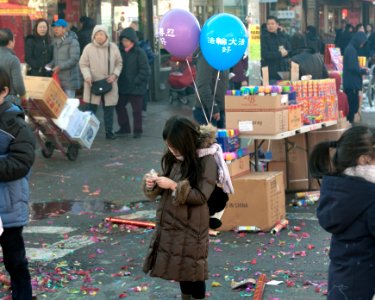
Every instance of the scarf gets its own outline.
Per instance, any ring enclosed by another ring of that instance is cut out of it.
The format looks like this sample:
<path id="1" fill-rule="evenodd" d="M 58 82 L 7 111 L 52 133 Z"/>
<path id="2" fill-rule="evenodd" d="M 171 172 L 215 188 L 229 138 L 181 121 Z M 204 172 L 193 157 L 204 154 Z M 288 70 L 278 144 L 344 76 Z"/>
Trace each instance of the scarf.
<path id="1" fill-rule="evenodd" d="M 345 169 L 344 172 L 345 175 L 354 176 L 360 177 L 372 183 L 375 183 L 375 165 L 371 165 L 367 164 L 368 165 L 359 165 Z"/>
<path id="2" fill-rule="evenodd" d="M 229 172 L 228 167 L 223 157 L 223 153 L 220 145 L 216 143 L 213 143 L 209 148 L 205 148 L 199 149 L 197 151 L 198 157 L 203 157 L 209 155 L 213 155 L 215 159 L 218 169 L 218 182 L 222 185 L 224 192 L 228 194 L 232 194 L 234 193 L 234 189 L 231 180 Z"/>

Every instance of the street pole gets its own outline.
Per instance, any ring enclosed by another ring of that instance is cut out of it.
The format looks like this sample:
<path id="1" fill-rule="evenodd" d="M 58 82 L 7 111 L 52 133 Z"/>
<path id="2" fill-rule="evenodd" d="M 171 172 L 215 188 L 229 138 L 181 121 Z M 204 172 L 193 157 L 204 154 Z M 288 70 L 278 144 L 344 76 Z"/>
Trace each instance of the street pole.
<path id="1" fill-rule="evenodd" d="M 260 21 L 259 23 L 260 9 L 259 0 L 254 0 L 249 2 L 248 7 L 248 31 L 249 35 L 248 58 L 248 71 L 249 85 L 258 86 L 262 84 L 261 71 L 261 62 L 260 64 L 261 57 L 260 34 Z"/>

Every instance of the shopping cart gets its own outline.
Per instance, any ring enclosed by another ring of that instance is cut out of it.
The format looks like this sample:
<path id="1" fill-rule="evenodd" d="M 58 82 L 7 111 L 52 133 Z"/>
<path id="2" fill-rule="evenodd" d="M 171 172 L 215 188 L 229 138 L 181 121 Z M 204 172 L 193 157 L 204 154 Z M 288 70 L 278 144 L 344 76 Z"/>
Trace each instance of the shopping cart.
<path id="1" fill-rule="evenodd" d="M 75 161 L 78 156 L 79 150 L 81 147 L 79 143 L 69 138 L 64 132 L 64 131 L 57 126 L 49 115 L 38 102 L 30 98 L 23 106 L 25 110 L 27 121 L 34 131 L 37 140 L 41 147 L 41 152 L 44 158 L 50 158 L 53 154 L 55 149 L 57 149 L 71 161 Z"/>

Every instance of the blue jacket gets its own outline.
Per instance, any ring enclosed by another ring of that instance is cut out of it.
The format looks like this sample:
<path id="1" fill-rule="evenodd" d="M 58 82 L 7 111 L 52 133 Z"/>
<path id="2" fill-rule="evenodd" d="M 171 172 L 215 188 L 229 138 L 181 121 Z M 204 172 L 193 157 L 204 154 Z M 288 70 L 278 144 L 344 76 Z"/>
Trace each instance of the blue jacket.
<path id="1" fill-rule="evenodd" d="M 347 47 L 345 48 L 343 60 L 343 85 L 344 89 L 354 89 L 358 90 L 362 89 L 362 75 L 366 74 L 365 70 L 360 68 L 358 60 L 358 51 L 362 45 L 366 42 L 367 38 L 366 34 L 362 32 L 355 33 Z"/>
<path id="2" fill-rule="evenodd" d="M 330 261 L 328 281 L 328 300 L 341 300 L 348 299 L 352 300 L 367 299 L 372 299 L 375 289 L 375 203 L 374 199 L 375 191 L 375 184 L 360 178 L 351 176 L 327 176 L 323 178 L 321 190 L 320 202 L 317 211 L 317 216 L 320 224 L 324 229 L 332 234 L 330 251 L 329 253 Z"/>
<path id="3" fill-rule="evenodd" d="M 34 161 L 35 139 L 32 132 L 24 120 L 22 110 L 18 107 L 7 101 L 0 105 L 0 214 L 4 228 L 23 226 L 27 224 L 29 216 L 29 188 L 28 179 L 31 167 Z"/>

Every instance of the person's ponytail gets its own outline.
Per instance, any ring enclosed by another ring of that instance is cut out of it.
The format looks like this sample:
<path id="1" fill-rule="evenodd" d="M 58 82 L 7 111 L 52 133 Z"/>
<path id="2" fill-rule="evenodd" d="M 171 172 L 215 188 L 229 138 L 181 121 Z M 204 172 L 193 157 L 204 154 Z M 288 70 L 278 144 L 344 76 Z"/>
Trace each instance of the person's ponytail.
<path id="1" fill-rule="evenodd" d="M 315 146 L 309 158 L 309 162 L 308 163 L 310 175 L 314 178 L 320 178 L 325 175 L 332 175 L 335 171 L 332 163 L 330 149 L 337 147 L 337 141 L 326 141 L 320 143 Z"/>

